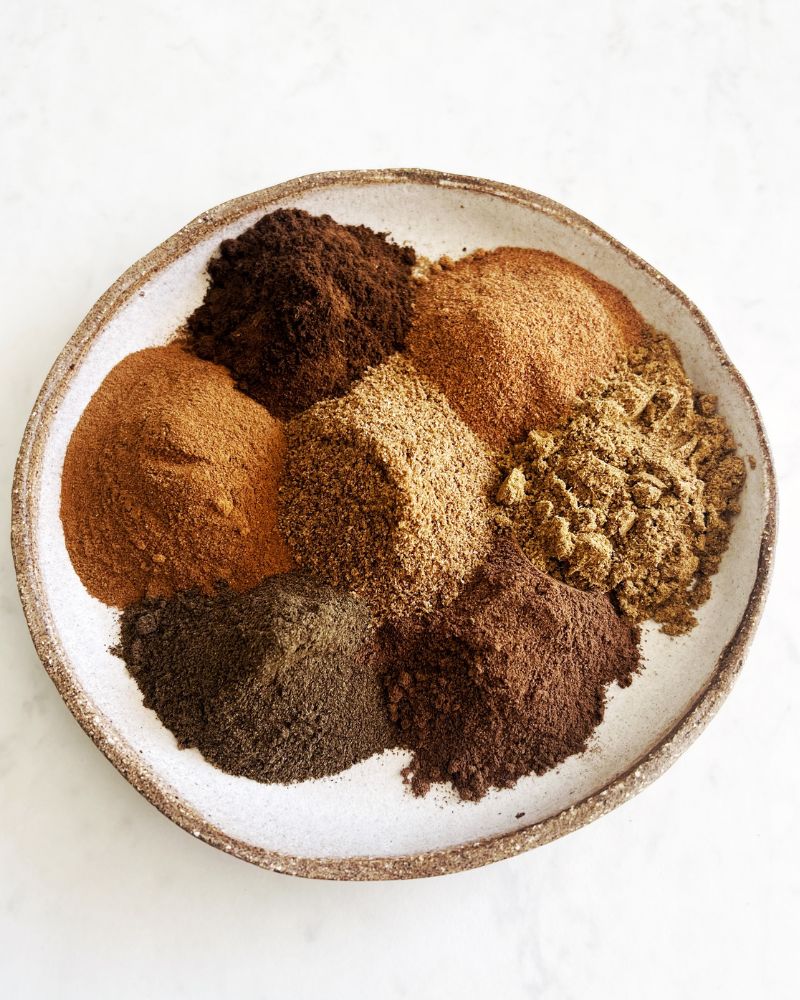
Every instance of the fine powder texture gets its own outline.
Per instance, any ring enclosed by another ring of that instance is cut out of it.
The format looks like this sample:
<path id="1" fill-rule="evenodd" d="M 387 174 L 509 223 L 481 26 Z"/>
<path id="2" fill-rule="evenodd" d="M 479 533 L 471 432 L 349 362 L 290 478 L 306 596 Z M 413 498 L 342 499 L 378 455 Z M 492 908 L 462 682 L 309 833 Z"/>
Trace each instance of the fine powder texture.
<path id="1" fill-rule="evenodd" d="M 491 788 L 509 787 L 524 774 L 543 773 L 583 748 L 604 714 L 606 687 L 613 681 L 626 686 L 639 665 L 638 629 L 618 618 L 606 596 L 583 593 L 550 578 L 535 569 L 510 538 L 501 538 L 452 605 L 434 615 L 425 628 L 384 624 L 378 644 L 384 659 L 391 717 L 400 725 L 401 743 L 415 753 L 405 777 L 417 794 L 424 794 L 433 782 L 450 782 L 463 799 L 479 799 Z"/>
<path id="2" fill-rule="evenodd" d="M 214 596 L 185 591 L 169 599 L 146 599 L 123 611 L 119 654 L 142 690 L 145 705 L 155 710 L 182 747 L 197 747 L 208 761 L 225 771 L 260 781 L 285 783 L 334 774 L 396 743 L 373 658 L 367 654 L 373 630 L 367 606 L 352 595 L 340 595 L 319 581 L 295 572 L 269 578 L 253 591 L 240 595 L 224 587 Z"/>
<path id="3" fill-rule="evenodd" d="M 408 350 L 419 370 L 439 386 L 462 419 L 491 446 L 502 447 L 523 437 L 532 427 L 549 427 L 559 422 L 588 382 L 611 369 L 618 355 L 637 341 L 643 322 L 624 295 L 576 265 L 552 253 L 532 249 L 505 247 L 488 252 L 479 251 L 454 263 L 438 266 L 417 291 L 413 329 L 409 335 Z"/>
<path id="4" fill-rule="evenodd" d="M 746 472 L 726 422 L 715 414 L 716 398 L 695 394 L 673 345 L 666 336 L 650 331 L 644 343 L 607 378 L 592 386 L 563 427 L 552 433 L 532 432 L 525 442 L 511 449 L 502 459 L 503 481 L 498 498 L 525 552 L 539 568 L 577 586 L 609 592 L 621 611 L 635 621 L 652 618 L 670 635 L 688 631 L 696 622 L 694 612 L 710 595 L 711 581 L 727 546 Z"/>
<path id="5" fill-rule="evenodd" d="M 418 376 L 412 365 L 400 355 L 369 371 L 344 398 L 319 403 L 287 425 L 288 454 L 280 492 L 280 523 L 297 562 L 337 586 L 354 590 L 368 600 L 380 618 L 422 613 L 453 596 L 490 545 L 490 507 L 487 499 L 495 474 L 493 459 L 475 436 L 461 423 L 438 390 Z"/>
<path id="6" fill-rule="evenodd" d="M 276 526 L 277 487 L 286 449 L 283 427 L 264 408 L 238 391 L 224 368 L 200 360 L 176 344 L 131 353 L 111 371 L 86 407 L 68 445 L 62 477 L 61 514 L 67 548 L 74 567 L 89 592 L 109 605 L 122 606 L 145 595 L 167 595 L 184 588 L 212 589 L 215 582 L 222 579 L 238 590 L 252 587 L 266 575 L 291 569 L 292 560 Z"/>
<path id="7" fill-rule="evenodd" d="M 398 246 L 365 226 L 342 226 L 326 215 L 316 217 L 298 209 L 281 209 L 267 215 L 235 239 L 225 240 L 209 265 L 210 284 L 202 304 L 188 320 L 188 331 L 199 356 L 226 364 L 240 387 L 279 417 L 287 418 L 328 396 L 340 396 L 363 371 L 403 346 L 412 315 L 411 271 L 416 259 L 412 248 Z"/>

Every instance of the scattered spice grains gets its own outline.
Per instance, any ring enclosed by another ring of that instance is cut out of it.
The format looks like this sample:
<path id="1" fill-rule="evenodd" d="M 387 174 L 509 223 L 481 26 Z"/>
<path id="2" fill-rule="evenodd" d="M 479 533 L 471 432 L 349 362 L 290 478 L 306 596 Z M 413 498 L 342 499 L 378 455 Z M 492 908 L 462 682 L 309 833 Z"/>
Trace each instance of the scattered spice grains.
<path id="1" fill-rule="evenodd" d="M 577 586 L 610 592 L 621 611 L 635 621 L 652 618 L 669 634 L 686 633 L 696 622 L 694 612 L 710 595 L 711 581 L 727 546 L 746 472 L 728 425 L 716 412 L 715 397 L 695 394 L 674 346 L 665 335 L 651 331 L 642 344 L 605 379 L 589 388 L 572 416 L 553 433 L 531 432 L 525 442 L 510 449 L 500 462 L 505 479 L 497 496 L 512 524 L 526 554 L 539 568 Z"/>
<path id="2" fill-rule="evenodd" d="M 434 615 L 425 628 L 406 624 L 382 626 L 379 645 L 387 666 L 386 680 L 391 716 L 400 726 L 401 742 L 415 753 L 406 778 L 415 794 L 424 794 L 433 782 L 450 782 L 463 799 L 479 799 L 491 788 L 509 787 L 524 774 L 544 772 L 583 749 L 604 714 L 606 687 L 613 682 L 628 686 L 639 664 L 638 629 L 619 618 L 605 596 L 578 591 L 537 571 L 512 539 L 501 538 L 452 605 Z"/>
<path id="3" fill-rule="evenodd" d="M 142 691 L 145 705 L 155 710 L 183 747 L 197 747 L 206 759 L 227 772 L 265 782 L 293 782 L 337 773 L 361 760 L 396 744 L 370 648 L 373 631 L 367 605 L 352 595 L 338 594 L 321 582 L 296 572 L 271 577 L 249 593 L 238 594 L 225 587 L 211 597 L 196 591 L 179 593 L 169 599 L 145 599 L 125 609 L 122 618 L 120 648 L 114 651 L 124 659 Z"/>
<path id="4" fill-rule="evenodd" d="M 226 369 L 198 359 L 175 344 L 131 353 L 110 372 L 85 409 L 68 444 L 62 477 L 61 514 L 67 548 L 74 567 L 89 592 L 109 605 L 121 607 L 145 595 L 167 595 L 190 586 L 210 590 L 218 579 L 237 589 L 252 587 L 267 575 L 288 570 L 293 563 L 276 525 L 277 486 L 286 448 L 283 427 L 264 408 L 237 391 Z"/>
<path id="5" fill-rule="evenodd" d="M 417 290 L 413 328 L 408 339 L 408 350 L 419 370 L 440 387 L 459 416 L 490 445 L 501 448 L 525 435 L 532 427 L 551 427 L 558 423 L 571 407 L 577 394 L 594 378 L 609 371 L 619 354 L 638 342 L 644 322 L 621 292 L 556 254 L 533 249 L 503 247 L 490 252 L 479 251 L 454 263 L 446 260 Z"/>
<path id="6" fill-rule="evenodd" d="M 266 215 L 237 238 L 224 241 L 209 265 L 210 284 L 202 304 L 188 319 L 188 329 L 194 349 L 201 357 L 224 363 L 234 375 L 238 385 L 276 415 L 286 419 L 325 397 L 342 395 L 361 373 L 404 345 L 412 313 L 411 273 L 416 259 L 412 248 L 399 246 L 365 226 L 342 226 L 327 215 L 315 216 L 298 209 L 280 209 Z"/>
<path id="7" fill-rule="evenodd" d="M 494 463 L 488 451 L 454 413 L 438 390 L 418 375 L 410 361 L 398 355 L 370 371 L 341 399 L 322 402 L 287 424 L 288 455 L 280 490 L 280 523 L 297 561 L 335 586 L 352 589 L 369 601 L 381 618 L 423 613 L 452 598 L 491 543 L 489 491 L 495 475 Z"/>

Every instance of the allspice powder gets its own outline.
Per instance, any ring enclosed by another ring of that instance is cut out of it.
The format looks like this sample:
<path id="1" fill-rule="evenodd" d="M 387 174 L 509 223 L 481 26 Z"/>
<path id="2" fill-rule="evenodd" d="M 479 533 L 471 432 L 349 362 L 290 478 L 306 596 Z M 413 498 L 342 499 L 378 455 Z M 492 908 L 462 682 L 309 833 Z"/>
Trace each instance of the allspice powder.
<path id="1" fill-rule="evenodd" d="M 177 344 L 138 351 L 124 358 L 107 376 L 84 411 L 68 444 L 62 476 L 61 515 L 67 548 L 75 570 L 91 594 L 112 606 L 123 606 L 144 596 L 168 595 L 193 586 L 209 592 L 220 579 L 237 589 L 252 587 L 265 576 L 292 568 L 292 559 L 277 528 L 277 487 L 286 449 L 283 425 L 261 406 L 238 391 L 226 369 L 197 358 Z"/>

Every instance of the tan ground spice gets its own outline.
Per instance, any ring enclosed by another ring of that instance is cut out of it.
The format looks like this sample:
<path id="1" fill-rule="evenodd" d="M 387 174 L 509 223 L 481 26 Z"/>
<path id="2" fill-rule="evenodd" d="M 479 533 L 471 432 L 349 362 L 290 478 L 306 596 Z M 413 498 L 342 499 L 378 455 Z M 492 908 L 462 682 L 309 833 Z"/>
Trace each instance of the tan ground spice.
<path id="1" fill-rule="evenodd" d="M 576 586 L 609 592 L 623 614 L 636 621 L 655 619 L 669 635 L 687 632 L 697 622 L 693 611 L 709 598 L 712 578 L 726 549 L 746 472 L 730 430 L 716 411 L 716 397 L 695 394 L 674 346 L 666 336 L 650 330 L 643 343 L 606 378 L 591 386 L 562 427 L 552 432 L 531 431 L 526 441 L 506 452 L 501 459 L 500 522 L 510 520 L 523 549 L 537 567 Z"/>
<path id="2" fill-rule="evenodd" d="M 129 355 L 110 372 L 85 409 L 68 445 L 62 477 L 61 514 L 67 548 L 75 569 L 89 592 L 109 605 L 123 606 L 144 596 L 166 596 L 193 586 L 210 593 L 218 579 L 238 590 L 249 589 L 268 575 L 290 569 L 293 562 L 276 526 L 277 483 L 286 448 L 282 423 L 237 389 L 226 369 L 195 357 L 177 345 L 146 349 Z"/>
<path id="3" fill-rule="evenodd" d="M 319 403 L 287 424 L 288 455 L 280 492 L 280 522 L 293 553 L 303 566 L 322 575 L 332 585 L 353 590 L 370 602 L 379 617 L 396 617 L 429 610 L 452 597 L 491 544 L 489 490 L 496 474 L 490 453 L 458 418 L 437 388 L 419 376 L 408 359 L 398 355 L 367 373 L 343 398 Z"/>
<path id="4" fill-rule="evenodd" d="M 433 267 L 417 289 L 414 319 L 406 347 L 419 370 L 437 384 L 461 418 L 488 443 L 499 448 L 522 438 L 531 427 L 553 427 L 565 416 L 577 396 L 592 379 L 609 371 L 620 354 L 638 341 L 644 322 L 623 294 L 582 268 L 554 254 L 534 249 L 503 247 L 490 252 L 479 251 L 454 263 L 446 259 Z"/>

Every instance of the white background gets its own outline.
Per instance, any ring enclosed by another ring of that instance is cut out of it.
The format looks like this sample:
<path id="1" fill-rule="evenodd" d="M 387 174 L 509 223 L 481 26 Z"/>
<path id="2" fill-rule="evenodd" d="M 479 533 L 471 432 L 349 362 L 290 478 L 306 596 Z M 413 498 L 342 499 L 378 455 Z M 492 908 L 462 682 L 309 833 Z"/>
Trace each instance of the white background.
<path id="1" fill-rule="evenodd" d="M 261 872 L 195 841 L 158 814 L 103 759 L 70 716 L 35 656 L 19 607 L 8 547 L 2 548 L 0 676 L 0 991 L 4 997 L 471 997 L 538 998 L 796 997 L 800 988 L 796 941 L 800 916 L 798 606 L 800 468 L 797 173 L 800 156 L 800 7 L 792 0 L 721 2 L 450 3 L 316 2 L 4 2 L 0 10 L 0 471 L 6 524 L 13 462 L 29 409 L 52 360 L 91 304 L 124 268 L 205 208 L 232 196 L 314 170 L 371 166 L 424 166 L 506 180 L 544 193 L 588 216 L 663 271 L 703 308 L 761 404 L 776 456 L 783 514 L 772 594 L 744 673 L 715 722 L 669 773 L 638 798 L 589 828 L 522 858 L 444 879 L 392 884 L 312 883 Z"/>

